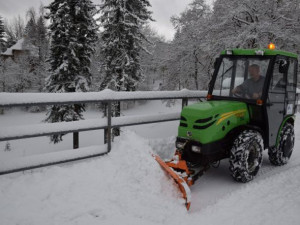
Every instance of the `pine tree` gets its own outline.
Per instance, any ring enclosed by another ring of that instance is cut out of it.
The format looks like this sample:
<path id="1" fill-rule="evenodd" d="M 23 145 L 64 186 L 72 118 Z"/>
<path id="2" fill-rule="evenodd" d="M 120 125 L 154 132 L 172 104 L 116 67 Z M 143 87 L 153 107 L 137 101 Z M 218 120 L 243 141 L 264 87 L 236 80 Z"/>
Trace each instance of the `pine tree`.
<path id="1" fill-rule="evenodd" d="M 203 31 L 205 28 L 210 12 L 209 7 L 204 0 L 193 0 L 188 7 L 180 16 L 172 17 L 171 21 L 176 29 L 176 33 L 172 45 L 172 49 L 170 49 L 170 59 L 167 64 L 171 73 L 163 87 L 169 89 L 173 89 L 177 86 L 179 89 L 186 88 L 190 88 L 198 90 L 207 87 L 207 80 L 205 68 L 207 66 L 202 59 L 203 51 L 201 47 L 205 33 Z"/>
<path id="2" fill-rule="evenodd" d="M 149 20 L 151 20 L 151 12 L 146 8 L 151 6 L 148 0 L 133 0 L 129 1 L 125 0 L 104 0 L 101 9 L 103 14 L 101 20 L 104 29 L 102 37 L 104 43 L 103 48 L 103 53 L 106 60 L 105 62 L 106 66 L 106 75 L 101 87 L 103 89 L 108 87 L 118 91 L 135 91 L 138 83 L 142 78 L 142 74 L 140 64 L 140 50 L 143 49 L 142 43 L 145 38 L 141 31 L 141 26 L 145 24 Z"/>
<path id="3" fill-rule="evenodd" d="M 3 20 L 1 16 L 0 17 L 0 53 L 5 51 L 6 49 L 6 41 L 4 39 L 5 33 Z"/>
<path id="4" fill-rule="evenodd" d="M 102 12 L 101 21 L 103 28 L 102 38 L 103 42 L 103 46 L 102 50 L 105 60 L 105 76 L 100 88 L 101 90 L 108 88 L 118 91 L 135 91 L 139 82 L 142 80 L 142 74 L 140 62 L 140 50 L 144 49 L 143 46 L 143 42 L 146 38 L 142 33 L 141 26 L 145 24 L 148 20 L 152 20 L 151 13 L 147 8 L 151 6 L 148 0 L 104 0 L 100 8 Z M 120 116 L 120 103 L 118 103 L 113 106 L 114 116 Z M 118 135 L 119 133 L 118 129 L 115 129 L 113 134 Z"/>
<path id="5" fill-rule="evenodd" d="M 51 22 L 50 29 L 52 36 L 50 51 L 50 75 L 46 80 L 46 90 L 49 92 L 84 92 L 88 91 L 91 83 L 90 64 L 90 60 L 91 56 L 94 51 L 94 45 L 97 40 L 97 32 L 98 28 L 94 19 L 93 16 L 96 11 L 93 3 L 89 0 L 80 0 L 76 1 L 72 0 L 56 0 L 47 7 L 50 11 L 47 17 Z M 56 105 L 51 107 L 48 113 L 47 122 L 74 121 L 83 119 L 82 112 L 85 110 L 84 105 L 70 105 L 58 106 Z M 56 143 L 62 140 L 62 135 L 56 135 L 51 137 L 51 141 Z"/>
<path id="6" fill-rule="evenodd" d="M 6 22 L 4 26 L 5 31 L 7 39 L 7 46 L 8 48 L 12 46 L 17 43 L 17 41 L 24 37 L 25 27 L 23 18 L 19 15 L 9 22 Z"/>
<path id="7" fill-rule="evenodd" d="M 38 49 L 38 62 L 36 66 L 36 72 L 38 76 L 39 80 L 38 83 L 40 93 L 43 90 L 45 77 L 47 76 L 47 64 L 46 60 L 48 55 L 49 45 L 49 40 L 47 36 L 47 29 L 45 24 L 44 17 L 42 14 L 38 19 L 36 24 L 37 36 L 36 45 Z"/>
<path id="8" fill-rule="evenodd" d="M 45 20 L 43 10 L 38 17 L 34 8 L 30 8 L 27 13 L 27 15 L 29 18 L 28 22 L 25 28 L 25 32 L 24 45 L 31 49 L 32 72 L 35 74 L 34 87 L 41 92 L 43 90 L 45 77 L 47 77 L 46 60 L 48 52 L 49 45 L 49 41 L 47 35 L 47 29 L 45 24 Z"/>

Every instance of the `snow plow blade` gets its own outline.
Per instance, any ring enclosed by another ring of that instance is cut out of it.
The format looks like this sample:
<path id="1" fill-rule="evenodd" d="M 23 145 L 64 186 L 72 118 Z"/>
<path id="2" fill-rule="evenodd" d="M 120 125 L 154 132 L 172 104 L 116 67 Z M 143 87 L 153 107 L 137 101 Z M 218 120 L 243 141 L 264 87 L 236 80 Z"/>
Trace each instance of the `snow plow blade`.
<path id="1" fill-rule="evenodd" d="M 155 155 L 153 156 L 160 165 L 175 181 L 178 185 L 179 188 L 182 193 L 183 197 L 185 200 L 185 205 L 187 209 L 188 210 L 189 210 L 191 203 L 191 192 L 189 186 L 190 186 L 194 183 L 192 181 L 188 182 L 188 176 L 183 177 L 179 173 L 174 170 L 172 165 L 176 166 L 180 165 L 182 166 L 186 165 L 184 160 L 174 163 L 172 161 L 168 162 L 164 162 L 159 156 Z M 185 173 L 184 173 L 185 175 L 187 174 Z"/>

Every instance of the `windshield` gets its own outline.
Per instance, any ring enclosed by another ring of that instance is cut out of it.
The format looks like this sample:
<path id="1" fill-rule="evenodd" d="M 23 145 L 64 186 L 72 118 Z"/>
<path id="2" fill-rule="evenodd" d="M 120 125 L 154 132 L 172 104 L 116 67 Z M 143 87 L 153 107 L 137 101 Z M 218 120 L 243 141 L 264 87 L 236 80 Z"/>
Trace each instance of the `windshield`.
<path id="1" fill-rule="evenodd" d="M 256 99 L 262 98 L 261 97 L 270 59 L 250 58 L 236 58 L 224 57 L 219 68 L 212 95 L 237 98 Z"/>

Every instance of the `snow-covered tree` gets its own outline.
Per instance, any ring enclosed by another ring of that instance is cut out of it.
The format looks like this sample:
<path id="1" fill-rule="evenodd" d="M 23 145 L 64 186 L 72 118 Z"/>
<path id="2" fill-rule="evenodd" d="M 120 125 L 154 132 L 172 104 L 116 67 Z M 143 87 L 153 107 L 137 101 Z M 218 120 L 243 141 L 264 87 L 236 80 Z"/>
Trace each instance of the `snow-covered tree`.
<path id="1" fill-rule="evenodd" d="M 215 0 L 212 12 L 209 12 L 206 8 L 203 0 L 194 0 L 182 14 L 172 19 L 176 29 L 176 34 L 169 48 L 169 56 L 166 64 L 167 70 L 167 82 L 163 83 L 166 89 L 188 88 L 193 89 L 197 88 L 202 89 L 206 87 L 213 70 L 214 59 L 219 55 L 222 50 L 233 48 L 266 48 L 270 42 L 274 42 L 278 49 L 300 53 L 300 0 L 267 0 L 263 1 L 251 0 Z"/>
<path id="2" fill-rule="evenodd" d="M 94 51 L 94 45 L 97 40 L 97 32 L 98 28 L 93 17 L 96 11 L 94 6 L 91 0 L 80 0 L 76 1 L 70 0 L 55 0 L 47 7 L 50 11 L 47 16 L 50 20 L 51 24 L 49 28 L 51 32 L 50 63 L 50 71 L 51 75 L 46 79 L 46 90 L 49 92 L 84 92 L 88 91 L 91 83 L 90 62 L 91 56 Z M 52 106 L 49 111 L 46 120 L 47 122 L 74 121 L 83 119 L 82 112 L 85 110 L 84 105 L 77 105 Z M 56 135 L 51 137 L 51 141 L 56 143 L 62 140 L 62 135 Z"/>
<path id="3" fill-rule="evenodd" d="M 164 37 L 160 36 L 153 28 L 151 28 L 150 24 L 146 24 L 146 25 L 142 27 L 142 32 L 145 36 L 147 40 L 144 41 L 143 44 L 148 51 L 141 51 L 141 68 L 144 74 L 144 78 L 142 82 L 137 86 L 138 90 L 146 91 L 147 90 L 155 90 L 159 89 L 159 85 L 162 81 L 164 76 L 164 63 L 166 59 L 167 53 L 167 44 Z"/>
<path id="4" fill-rule="evenodd" d="M 0 15 L 0 53 L 4 52 L 6 49 L 6 42 L 4 38 L 5 36 L 5 32 L 3 19 Z"/>
<path id="5" fill-rule="evenodd" d="M 34 8 L 30 8 L 27 13 L 28 21 L 25 29 L 24 46 L 31 50 L 32 66 L 32 71 L 36 77 L 34 85 L 37 90 L 41 92 L 44 87 L 44 81 L 48 74 L 47 70 L 47 66 L 46 59 L 48 55 L 49 43 L 49 39 L 47 36 L 47 30 L 44 17 L 43 11 L 42 10 L 39 16 L 38 16 Z"/>
<path id="6" fill-rule="evenodd" d="M 206 52 L 203 51 L 202 46 L 204 43 L 205 28 L 210 15 L 210 11 L 208 5 L 205 4 L 204 0 L 194 0 L 180 16 L 172 17 L 172 21 L 176 30 L 176 34 L 169 50 L 169 58 L 166 64 L 168 70 L 168 74 L 162 88 L 172 90 L 185 88 L 196 89 L 198 90 L 206 87 L 208 78 L 206 67 L 208 62 L 210 62 Z"/>
<path id="7" fill-rule="evenodd" d="M 299 0 L 276 0 L 257 1 L 247 0 L 235 0 L 231 1 L 221 0 L 217 0 L 214 5 L 214 14 L 211 25 L 211 36 L 213 36 L 217 44 L 220 48 L 264 48 L 271 42 L 275 42 L 279 49 L 288 50 L 296 50 L 294 48 L 299 40 Z"/>
<path id="8" fill-rule="evenodd" d="M 148 0 L 104 0 L 101 6 L 102 13 L 101 20 L 103 28 L 102 38 L 103 40 L 103 52 L 105 60 L 106 70 L 105 78 L 101 88 L 103 89 L 108 87 L 118 91 L 135 91 L 137 84 L 142 80 L 142 73 L 140 63 L 140 52 L 143 48 L 142 44 L 145 37 L 141 31 L 141 26 L 151 19 L 151 13 L 147 8 L 151 6 Z"/>
<path id="9" fill-rule="evenodd" d="M 7 46 L 8 48 L 14 45 L 19 40 L 24 37 L 25 28 L 25 24 L 24 20 L 20 15 L 10 20 L 12 21 L 5 21 L 4 27 L 6 35 L 7 41 Z"/>
<path id="10" fill-rule="evenodd" d="M 29 55 L 23 55 L 18 58 L 17 62 L 9 58 L 3 61 L 2 62 L 2 66 L 0 72 L 0 91 L 9 92 L 24 92 L 29 89 L 31 89 L 33 84 L 35 81 L 35 77 L 33 73 L 31 73 L 31 64 L 30 57 L 27 56 Z"/>
<path id="11" fill-rule="evenodd" d="M 34 8 L 30 8 L 27 12 L 27 16 L 29 20 L 28 21 L 25 27 L 25 34 L 27 41 L 29 41 L 31 44 L 36 45 L 37 35 L 37 26 L 36 21 L 37 23 L 37 17 L 36 12 Z"/>
<path id="12" fill-rule="evenodd" d="M 149 20 L 151 20 L 151 13 L 147 8 L 151 6 L 148 0 L 103 0 L 101 7 L 101 21 L 103 28 L 102 38 L 103 42 L 103 46 L 102 50 L 105 61 L 105 76 L 101 85 L 101 90 L 108 88 L 118 91 L 135 91 L 138 84 L 142 79 L 143 75 L 142 74 L 140 62 L 140 51 L 144 49 L 142 44 L 146 37 L 142 34 L 141 27 Z M 120 116 L 120 102 L 113 106 L 114 116 Z M 118 135 L 119 131 L 114 129 L 114 134 Z"/>

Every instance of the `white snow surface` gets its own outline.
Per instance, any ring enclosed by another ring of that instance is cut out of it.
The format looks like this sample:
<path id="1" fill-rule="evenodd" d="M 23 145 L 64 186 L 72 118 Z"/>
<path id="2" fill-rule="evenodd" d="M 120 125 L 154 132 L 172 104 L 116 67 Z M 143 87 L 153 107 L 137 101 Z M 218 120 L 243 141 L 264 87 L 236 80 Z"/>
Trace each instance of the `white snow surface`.
<path id="1" fill-rule="evenodd" d="M 183 202 L 179 197 L 176 189 L 162 171 L 151 155 L 152 151 L 146 140 L 130 132 L 126 132 L 114 144 L 113 150 L 109 155 L 99 158 L 78 163 L 41 169 L 32 173 L 22 173 L 0 177 L 0 224 L 44 225 L 49 224 L 90 224 L 144 224 L 145 220 L 149 224 L 157 224 L 166 223 L 175 211 L 185 216 L 186 212 L 182 206 Z"/>
<path id="2" fill-rule="evenodd" d="M 65 132 L 85 130 L 92 129 L 102 129 L 107 126 L 107 119 L 89 119 L 91 120 L 86 120 L 70 122 L 50 123 L 40 124 L 13 126 L 4 126 L 0 127 L 0 140 L 6 138 L 13 138 L 25 136 L 29 137 L 36 135 L 42 135 L 49 134 L 53 132 Z M 170 120 L 178 120 L 180 117 L 180 112 L 175 113 L 171 113 L 167 114 L 163 113 L 155 115 L 130 116 L 119 117 L 117 118 L 112 118 L 111 126 L 123 126 L 138 123 L 145 123 L 157 121 Z"/>
<path id="3" fill-rule="evenodd" d="M 222 161 L 220 167 L 216 169 L 211 169 L 191 187 L 192 202 L 191 210 L 187 212 L 176 186 L 172 180 L 168 178 L 151 155 L 155 152 L 164 158 L 168 158 L 173 154 L 175 137 L 162 136 L 172 130 L 175 136 L 178 121 L 172 122 L 131 127 L 123 131 L 120 137 L 115 140 L 110 154 L 97 158 L 24 172 L 0 176 L 0 224 L 7 225 L 62 225 L 86 224 L 91 225 L 113 225 L 118 224 L 131 225 L 194 224 L 253 225 L 279 225 L 283 224 L 298 225 L 300 220 L 300 152 L 298 147 L 300 138 L 300 121 L 296 120 L 296 146 L 290 162 L 286 165 L 281 167 L 274 167 L 268 161 L 267 152 L 264 152 L 264 160 L 262 168 L 257 176 L 252 182 L 245 184 L 237 183 L 231 179 L 228 169 L 229 166 L 227 160 Z M 126 116 L 133 115 L 137 110 L 147 112 L 159 105 L 152 104 L 126 111 Z M 48 142 L 41 142 L 36 146 L 35 139 L 29 140 L 32 144 L 32 148 L 49 148 L 43 145 Z M 90 147 L 88 151 L 101 150 L 101 147 Z M 159 134 L 162 139 L 149 139 Z M 23 115 L 22 120 L 26 119 L 30 123 L 32 122 Z M 92 137 L 101 137 L 98 133 Z M 5 114 L 3 118 L 10 117 Z"/>
<path id="4" fill-rule="evenodd" d="M 9 171 L 31 167 L 31 168 L 37 166 L 44 165 L 52 163 L 61 162 L 68 160 L 76 159 L 81 158 L 102 154 L 107 152 L 107 147 L 104 145 L 100 146 L 92 146 L 83 148 L 67 150 L 57 152 L 53 152 L 42 154 L 38 154 L 31 156 L 20 157 L 8 160 L 4 159 L 0 159 L 0 171 Z"/>
<path id="5" fill-rule="evenodd" d="M 263 170 L 256 180 L 247 184 L 235 184 L 234 190 L 228 193 L 222 191 L 223 195 L 214 203 L 210 204 L 198 195 L 195 188 L 209 198 L 215 198 L 213 191 L 217 188 L 205 186 L 207 179 L 199 180 L 192 190 L 192 208 L 190 212 L 186 211 L 175 185 L 162 171 L 151 155 L 153 151 L 146 140 L 131 131 L 127 131 L 115 142 L 111 154 L 98 158 L 60 166 L 55 166 L 24 173 L 0 176 L 0 224 L 10 225 L 15 224 L 29 225 L 76 224 L 105 224 L 109 225 L 120 224 L 184 224 L 261 224 L 265 225 L 284 224 L 299 224 L 300 194 L 300 172 L 299 153 L 290 164 L 284 167 Z M 229 176 L 225 177 L 228 181 L 224 183 L 219 174 L 209 178 L 216 180 L 214 185 L 228 189 L 228 182 L 233 182 Z M 200 187 L 200 183 L 204 183 L 204 187 Z M 217 170 L 225 169 L 221 167 Z"/>

